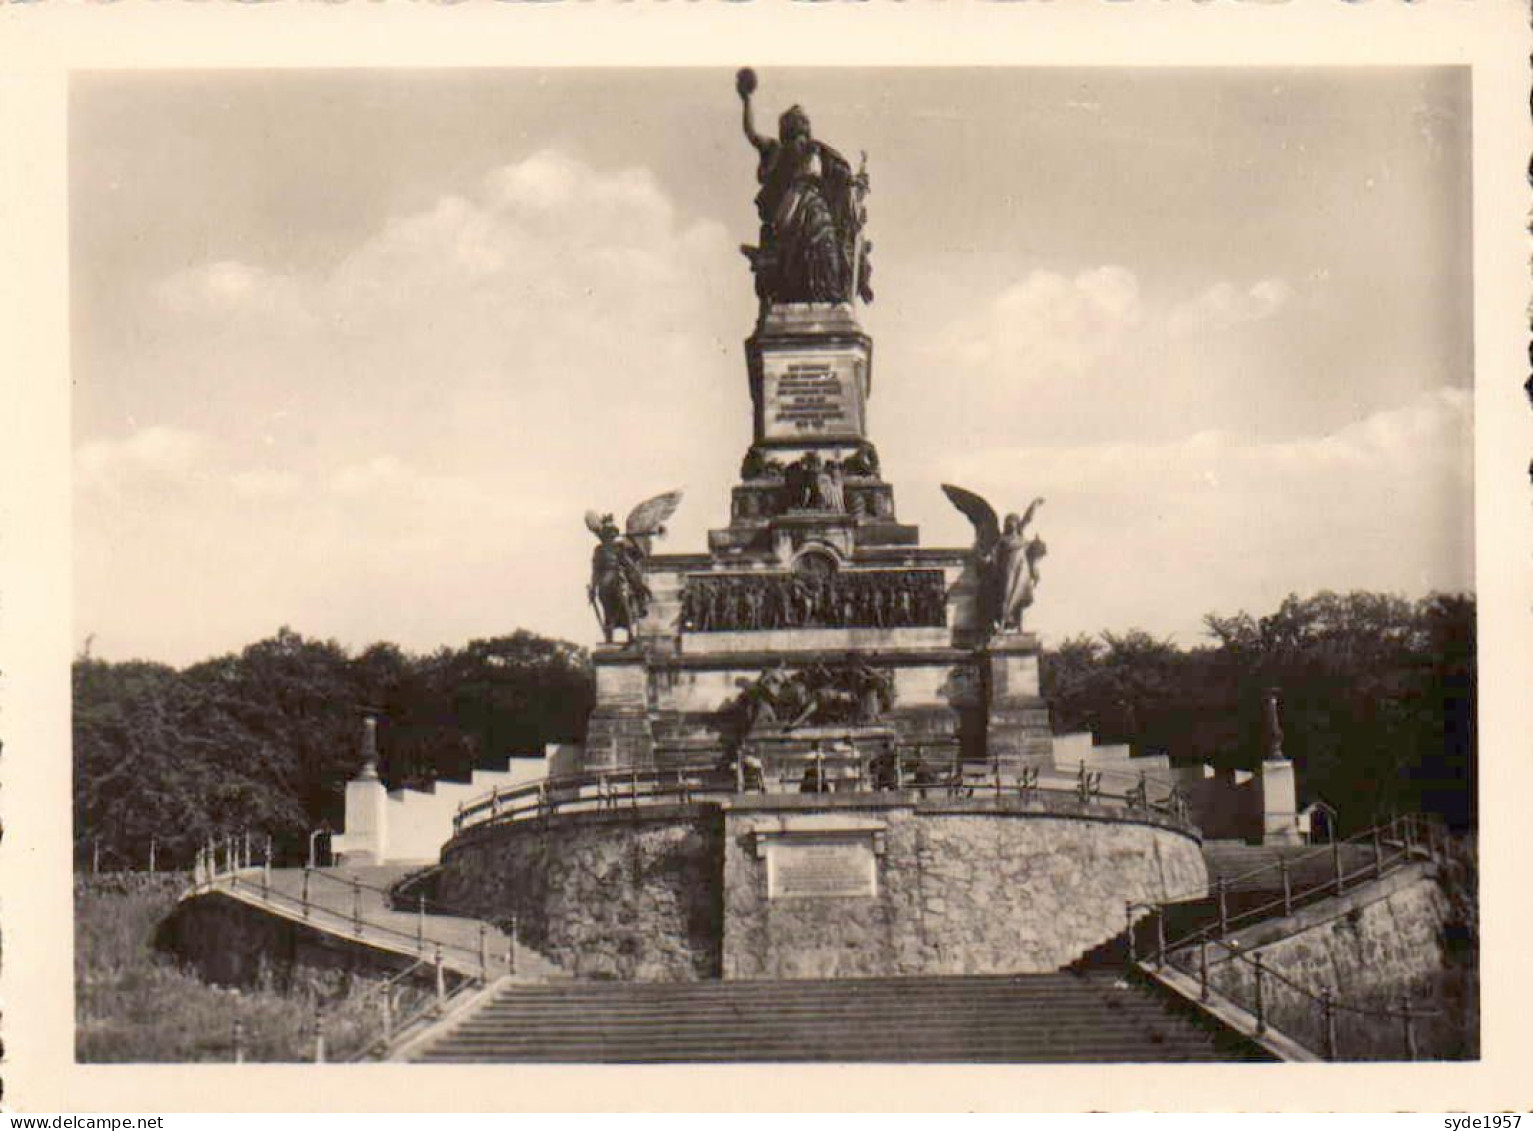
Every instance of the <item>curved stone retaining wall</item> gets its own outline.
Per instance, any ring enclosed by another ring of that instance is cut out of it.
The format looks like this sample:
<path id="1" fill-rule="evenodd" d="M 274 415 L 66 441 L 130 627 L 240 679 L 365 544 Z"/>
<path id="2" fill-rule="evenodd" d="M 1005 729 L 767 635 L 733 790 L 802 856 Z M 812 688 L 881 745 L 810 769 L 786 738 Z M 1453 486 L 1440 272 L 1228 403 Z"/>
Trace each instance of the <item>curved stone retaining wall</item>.
<path id="1" fill-rule="evenodd" d="M 801 978 L 1053 971 L 1122 931 L 1125 904 L 1204 890 L 1207 878 L 1197 838 L 1161 820 L 1116 809 L 970 800 L 901 802 L 870 795 L 740 797 L 729 803 L 569 816 L 471 829 L 444 849 L 441 896 L 491 919 L 517 916 L 519 937 L 577 976 L 643 980 Z"/>
<path id="2" fill-rule="evenodd" d="M 722 822 L 716 808 L 697 806 L 676 806 L 624 812 L 572 814 L 471 830 L 444 847 L 437 895 L 446 903 L 502 923 L 514 915 L 518 938 L 578 977 L 652 981 L 692 980 L 719 976 L 722 914 L 721 856 Z"/>

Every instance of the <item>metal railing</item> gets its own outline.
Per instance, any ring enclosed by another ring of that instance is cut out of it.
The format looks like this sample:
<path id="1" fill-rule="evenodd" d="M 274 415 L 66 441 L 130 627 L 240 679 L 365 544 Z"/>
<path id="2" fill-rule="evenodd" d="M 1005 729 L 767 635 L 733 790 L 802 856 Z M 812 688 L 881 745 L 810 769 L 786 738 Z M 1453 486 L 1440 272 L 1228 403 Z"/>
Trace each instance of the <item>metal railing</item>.
<path id="1" fill-rule="evenodd" d="M 1286 1035 L 1332 1061 L 1344 1055 L 1337 1037 L 1337 1016 L 1344 1014 L 1399 1024 L 1404 1059 L 1415 1060 L 1419 1053 L 1416 1024 L 1440 1013 L 1412 1005 L 1408 996 L 1402 996 L 1398 1009 L 1382 1009 L 1338 1001 L 1330 987 L 1315 992 L 1266 965 L 1260 953 L 1246 954 L 1237 942 L 1223 937 L 1240 925 L 1293 914 L 1294 909 L 1343 894 L 1349 886 L 1379 878 L 1409 863 L 1440 859 L 1445 832 L 1441 824 L 1420 815 L 1407 814 L 1338 842 L 1230 877 L 1216 877 L 1212 921 L 1173 940 L 1167 940 L 1167 908 L 1207 897 L 1202 891 L 1160 901 L 1126 903 L 1128 959 L 1131 965 L 1150 975 L 1168 965 L 1197 980 L 1201 1003 L 1210 1002 L 1210 968 L 1228 962 L 1249 970 L 1249 991 L 1225 983 L 1219 993 L 1251 1016 L 1256 1037 L 1268 1034 L 1272 986 L 1282 986 L 1301 1003 L 1297 1011 L 1289 1009 L 1289 1028 L 1308 1028 L 1306 1014 L 1317 1024 L 1302 1039 L 1290 1030 Z M 1276 885 L 1277 897 L 1231 914 L 1229 907 L 1230 889 L 1238 883 L 1250 889 L 1252 880 L 1276 873 Z M 1296 887 L 1291 879 L 1295 863 L 1330 856 L 1330 874 L 1320 882 Z M 1155 945 L 1143 960 L 1139 957 L 1136 926 L 1141 910 L 1155 917 Z M 1343 845 L 1369 846 L 1372 850 L 1364 866 L 1347 871 Z"/>
<path id="2" fill-rule="evenodd" d="M 552 817 L 557 814 L 630 810 L 727 798 L 733 795 L 759 793 L 852 793 L 893 792 L 920 797 L 992 797 L 1049 802 L 1059 806 L 1101 806 L 1154 815 L 1190 827 L 1187 797 L 1177 783 L 1143 773 L 1131 774 L 1091 769 L 1082 761 L 1075 772 L 1008 767 L 999 759 L 983 764 L 955 761 L 935 767 L 908 759 L 881 765 L 877 758 L 833 752 L 781 755 L 768 766 L 752 767 L 747 759 L 737 759 L 733 765 L 713 763 L 660 768 L 595 771 L 547 778 L 533 783 L 500 788 L 458 808 L 453 823 L 455 835 L 470 828 Z"/>
<path id="3" fill-rule="evenodd" d="M 251 864 L 236 851 L 220 859 L 216 847 L 211 846 L 199 853 L 188 897 L 217 890 L 283 912 L 316 929 L 424 961 L 434 954 L 434 961 L 464 975 L 487 980 L 496 964 L 492 959 L 489 925 L 465 909 L 452 907 L 422 895 L 416 900 L 414 930 L 408 930 L 384 921 L 364 907 L 364 896 L 379 898 L 389 910 L 394 910 L 392 890 L 365 883 L 354 876 L 334 876 L 321 869 L 302 868 L 300 890 L 295 894 L 272 883 L 270 859 Z M 432 915 L 466 917 L 478 923 L 477 945 L 469 945 L 443 937 L 431 930 L 427 922 Z M 515 968 L 515 939 L 506 938 L 503 961 L 507 971 Z M 340 903 L 314 897 L 320 889 L 342 893 Z"/>

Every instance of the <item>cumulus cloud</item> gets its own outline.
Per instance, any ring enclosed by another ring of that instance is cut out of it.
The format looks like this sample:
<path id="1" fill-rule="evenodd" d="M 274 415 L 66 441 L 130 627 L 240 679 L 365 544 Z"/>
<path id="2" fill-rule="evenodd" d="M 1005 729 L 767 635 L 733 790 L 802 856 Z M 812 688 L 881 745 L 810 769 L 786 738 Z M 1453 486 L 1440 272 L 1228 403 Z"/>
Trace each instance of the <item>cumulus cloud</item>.
<path id="1" fill-rule="evenodd" d="M 256 317 L 291 319 L 304 317 L 303 286 L 296 278 L 237 261 L 224 260 L 181 269 L 164 279 L 157 290 L 158 301 L 170 312 L 178 315 L 217 319 Z"/>
<path id="2" fill-rule="evenodd" d="M 1078 273 L 1072 278 L 1048 270 L 1035 270 L 1020 281 L 1002 290 L 983 313 L 963 320 L 946 335 L 960 359 L 971 365 L 1005 364 L 1018 382 L 1078 372 L 1111 356 L 1146 315 L 1137 277 L 1126 268 L 1109 265 Z"/>
<path id="3" fill-rule="evenodd" d="M 297 494 L 302 486 L 302 477 L 294 471 L 265 468 L 255 468 L 232 473 L 229 480 L 232 491 L 236 496 L 244 499 L 261 501 L 288 499 Z"/>
<path id="4" fill-rule="evenodd" d="M 1472 398 L 1461 388 L 1440 388 L 1355 421 L 1331 433 L 1264 441 L 1229 431 L 1206 430 L 1173 442 L 1085 444 L 990 450 L 952 459 L 943 473 L 990 496 L 997 506 L 1014 506 L 1013 496 L 1040 494 L 1050 499 L 1041 526 L 1049 534 L 1052 595 L 1038 610 L 1043 631 L 1077 631 L 1136 624 L 1194 639 L 1199 612 L 1269 609 L 1290 591 L 1363 588 L 1410 593 L 1472 587 Z M 961 530 L 961 520 L 945 519 L 943 534 Z"/>
<path id="5" fill-rule="evenodd" d="M 188 475 L 198 468 L 208 453 L 210 445 L 205 437 L 185 429 L 158 425 L 140 428 L 124 438 L 91 440 L 79 445 L 73 455 L 77 482 L 84 489 L 117 491 L 142 483 L 160 483 Z"/>
<path id="6" fill-rule="evenodd" d="M 1285 307 L 1293 295 L 1291 288 L 1282 279 L 1270 278 L 1260 280 L 1243 289 L 1227 281 L 1217 282 L 1198 295 L 1174 306 L 1167 317 L 1167 327 L 1172 336 L 1183 337 L 1198 333 L 1215 333 L 1241 324 L 1260 321 L 1272 317 Z"/>

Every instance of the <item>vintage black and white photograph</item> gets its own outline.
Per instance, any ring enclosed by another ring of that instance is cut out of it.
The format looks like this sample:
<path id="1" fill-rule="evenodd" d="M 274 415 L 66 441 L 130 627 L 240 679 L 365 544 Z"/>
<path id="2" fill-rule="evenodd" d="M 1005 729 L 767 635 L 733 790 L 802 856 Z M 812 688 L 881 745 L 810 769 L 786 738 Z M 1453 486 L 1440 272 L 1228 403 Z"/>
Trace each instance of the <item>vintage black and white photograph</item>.
<path id="1" fill-rule="evenodd" d="M 69 83 L 74 620 L 72 693 L 76 1056 L 80 1062 L 1091 1062 L 1472 1060 L 1479 1056 L 1470 80 L 1468 68 L 808 68 L 80 72 Z"/>

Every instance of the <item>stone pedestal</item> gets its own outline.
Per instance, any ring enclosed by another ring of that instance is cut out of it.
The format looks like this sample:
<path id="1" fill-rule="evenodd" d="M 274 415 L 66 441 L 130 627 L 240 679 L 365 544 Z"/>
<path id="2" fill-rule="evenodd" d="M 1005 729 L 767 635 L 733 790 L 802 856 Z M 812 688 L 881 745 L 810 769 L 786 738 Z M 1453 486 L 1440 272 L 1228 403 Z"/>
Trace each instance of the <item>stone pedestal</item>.
<path id="1" fill-rule="evenodd" d="M 829 445 L 855 445 L 867 437 L 866 405 L 871 385 L 872 341 L 860 328 L 849 305 L 823 304 L 787 304 L 770 307 L 746 345 L 754 413 L 755 443 L 766 448 L 802 448 Z"/>
<path id="2" fill-rule="evenodd" d="M 1013 768 L 1052 765 L 1052 735 L 1048 707 L 1040 692 L 1039 673 L 1040 646 L 1036 636 L 1024 633 L 997 637 L 983 650 L 986 712 L 986 759 Z"/>
<path id="3" fill-rule="evenodd" d="M 1264 761 L 1261 766 L 1259 783 L 1262 803 L 1262 840 L 1264 844 L 1296 844 L 1301 840 L 1298 822 L 1294 765 L 1286 759 Z"/>
<path id="4" fill-rule="evenodd" d="M 367 764 L 357 778 L 345 784 L 345 803 L 344 834 L 335 838 L 334 852 L 348 864 L 381 862 L 387 856 L 387 790 L 371 764 Z"/>
<path id="5" fill-rule="evenodd" d="M 599 646 L 593 654 L 596 683 L 596 706 L 590 717 L 583 756 L 583 769 L 593 772 L 651 766 L 654 761 L 654 745 L 648 707 L 648 679 L 644 653 L 634 646 Z"/>

